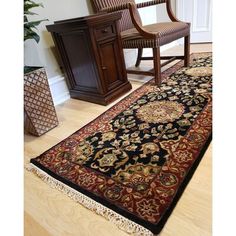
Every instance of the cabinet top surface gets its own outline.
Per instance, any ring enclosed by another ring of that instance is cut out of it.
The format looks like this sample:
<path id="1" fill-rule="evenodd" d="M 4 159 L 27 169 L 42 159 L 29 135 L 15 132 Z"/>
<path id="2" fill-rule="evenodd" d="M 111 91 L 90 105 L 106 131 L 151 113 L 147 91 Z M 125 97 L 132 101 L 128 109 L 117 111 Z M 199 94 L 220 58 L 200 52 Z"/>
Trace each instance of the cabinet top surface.
<path id="1" fill-rule="evenodd" d="M 103 13 L 90 15 L 76 18 L 68 19 L 57 21 L 54 22 L 54 24 L 48 25 L 45 27 L 51 32 L 55 32 L 62 27 L 76 27 L 88 25 L 89 26 L 94 26 L 110 21 L 120 20 L 122 13 L 120 12 L 116 12 L 114 13 Z"/>

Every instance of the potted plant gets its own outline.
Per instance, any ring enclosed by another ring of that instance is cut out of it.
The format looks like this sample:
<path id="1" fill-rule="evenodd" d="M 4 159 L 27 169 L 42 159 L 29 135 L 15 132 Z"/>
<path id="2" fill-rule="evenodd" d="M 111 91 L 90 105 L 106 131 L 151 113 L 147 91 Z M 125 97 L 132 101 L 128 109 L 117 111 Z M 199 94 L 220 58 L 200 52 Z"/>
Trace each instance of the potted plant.
<path id="1" fill-rule="evenodd" d="M 45 69 L 42 67 L 29 66 L 25 65 L 24 68 L 24 103 L 25 125 L 25 130 L 30 133 L 38 137 L 58 125 L 58 120 L 55 109 Z M 35 40 L 38 44 L 40 37 L 36 31 L 37 27 L 41 22 L 46 20 L 29 21 L 28 18 L 29 15 L 38 15 L 30 10 L 33 8 L 38 7 L 43 7 L 42 3 L 36 3 L 31 0 L 24 0 L 24 41 L 29 40 Z"/>

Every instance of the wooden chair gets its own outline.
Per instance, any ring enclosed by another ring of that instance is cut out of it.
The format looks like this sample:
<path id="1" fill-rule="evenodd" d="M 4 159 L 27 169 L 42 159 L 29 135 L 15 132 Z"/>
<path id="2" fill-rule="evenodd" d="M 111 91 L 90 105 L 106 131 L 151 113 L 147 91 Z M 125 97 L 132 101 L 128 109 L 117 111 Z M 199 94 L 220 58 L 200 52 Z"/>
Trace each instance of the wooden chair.
<path id="1" fill-rule="evenodd" d="M 184 59 L 184 66 L 189 66 L 190 44 L 190 23 L 180 22 L 174 15 L 171 8 L 171 0 L 156 0 L 135 4 L 135 0 L 91 0 L 93 8 L 96 13 L 103 12 L 109 12 L 122 11 L 122 17 L 120 23 L 121 36 L 123 48 L 138 48 L 138 54 L 135 66 L 139 67 L 141 60 L 153 60 L 154 67 L 152 71 L 127 70 L 127 73 L 136 74 L 152 75 L 155 79 L 155 83 L 159 86 L 161 83 L 161 67 L 177 59 Z M 139 13 L 137 9 L 140 8 L 154 5 L 164 3 L 165 3 L 167 12 L 171 22 L 164 22 L 143 26 Z M 178 39 L 184 37 L 184 56 L 160 56 L 160 46 L 162 46 Z M 143 48 L 152 48 L 153 52 L 153 57 L 142 57 Z M 161 64 L 161 60 L 165 60 L 165 62 Z"/>

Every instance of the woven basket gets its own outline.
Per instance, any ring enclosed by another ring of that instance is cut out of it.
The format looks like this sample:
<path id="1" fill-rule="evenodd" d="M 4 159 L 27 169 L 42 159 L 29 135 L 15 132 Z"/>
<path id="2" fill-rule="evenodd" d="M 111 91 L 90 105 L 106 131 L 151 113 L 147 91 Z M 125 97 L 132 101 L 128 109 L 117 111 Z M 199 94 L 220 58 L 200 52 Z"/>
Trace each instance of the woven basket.
<path id="1" fill-rule="evenodd" d="M 36 136 L 40 136 L 58 125 L 58 120 L 54 105 L 51 94 L 50 89 L 47 78 L 46 72 L 44 68 L 40 68 L 24 75 L 24 96 L 25 126 L 25 131 L 31 134 Z"/>

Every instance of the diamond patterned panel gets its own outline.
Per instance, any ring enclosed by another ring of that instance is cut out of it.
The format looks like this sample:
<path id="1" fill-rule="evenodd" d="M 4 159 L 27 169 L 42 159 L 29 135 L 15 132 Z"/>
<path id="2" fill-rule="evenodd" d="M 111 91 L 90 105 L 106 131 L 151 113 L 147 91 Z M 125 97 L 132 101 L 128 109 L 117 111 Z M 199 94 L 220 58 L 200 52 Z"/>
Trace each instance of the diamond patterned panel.
<path id="1" fill-rule="evenodd" d="M 58 125 L 58 120 L 57 116 L 53 102 L 49 86 L 46 73 L 44 67 L 31 72 L 24 75 L 24 108 L 26 117 L 25 124 L 25 129 L 30 133 L 34 135 L 39 136 L 50 130 Z"/>

